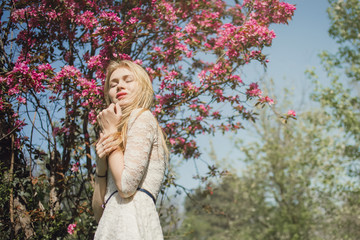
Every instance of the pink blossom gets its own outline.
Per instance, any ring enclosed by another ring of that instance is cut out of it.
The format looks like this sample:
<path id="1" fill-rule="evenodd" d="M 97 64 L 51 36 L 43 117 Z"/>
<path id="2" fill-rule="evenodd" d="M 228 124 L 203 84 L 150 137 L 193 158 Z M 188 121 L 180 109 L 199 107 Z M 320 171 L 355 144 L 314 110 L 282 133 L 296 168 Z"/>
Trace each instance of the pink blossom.
<path id="1" fill-rule="evenodd" d="M 265 97 L 261 97 L 259 101 L 262 103 L 268 103 L 270 105 L 274 104 L 273 98 L 272 100 L 270 97 L 266 96 Z"/>
<path id="2" fill-rule="evenodd" d="M 46 63 L 38 66 L 38 70 L 42 72 L 47 71 L 52 71 L 54 70 L 50 64 L 48 63 Z"/>
<path id="3" fill-rule="evenodd" d="M 97 120 L 96 119 L 97 116 L 94 110 L 91 110 L 88 115 L 89 121 L 92 123 L 90 124 L 95 124 Z"/>
<path id="4" fill-rule="evenodd" d="M 296 112 L 293 110 L 289 110 L 287 113 L 288 116 L 292 116 L 295 117 L 296 116 Z"/>
<path id="5" fill-rule="evenodd" d="M 49 19 L 53 20 L 56 19 L 57 15 L 56 11 L 54 10 L 51 11 L 47 13 L 47 14 L 49 18 Z"/>
<path id="6" fill-rule="evenodd" d="M 159 104 L 155 106 L 155 112 L 160 113 L 161 113 L 162 106 Z"/>
<path id="7" fill-rule="evenodd" d="M 171 145 L 173 145 L 177 142 L 172 138 L 169 138 L 169 141 Z"/>
<path id="8" fill-rule="evenodd" d="M 219 89 L 215 89 L 217 90 L 214 90 L 214 94 L 215 93 L 220 96 L 224 95 L 223 94 L 223 90 Z"/>
<path id="9" fill-rule="evenodd" d="M 19 87 L 19 86 L 17 83 L 16 85 L 8 90 L 8 93 L 11 97 L 11 95 L 15 95 L 19 93 L 20 92 Z"/>
<path id="10" fill-rule="evenodd" d="M 197 27 L 191 23 L 190 23 L 184 28 L 186 29 L 184 29 L 187 33 L 192 34 L 196 33 L 197 29 Z"/>
<path id="11" fill-rule="evenodd" d="M 161 18 L 169 22 L 172 22 L 176 20 L 177 18 L 176 13 L 175 15 L 175 10 L 171 4 L 167 2 L 163 1 L 157 5 L 159 8 L 164 7 L 164 10 L 165 14 L 161 14 L 160 17 Z M 161 11 L 160 8 L 159 10 Z"/>
<path id="12" fill-rule="evenodd" d="M 75 173 L 79 171 L 79 162 L 77 162 L 73 164 L 71 170 L 71 171 Z"/>
<path id="13" fill-rule="evenodd" d="M 86 28 L 91 29 L 99 23 L 95 17 L 93 12 L 87 10 L 81 15 L 77 17 L 76 21 L 81 24 L 85 26 Z"/>
<path id="14" fill-rule="evenodd" d="M 71 235 L 75 234 L 74 233 L 74 231 L 77 225 L 76 224 L 76 223 L 72 224 L 69 224 L 67 228 L 67 232 Z"/>
<path id="15" fill-rule="evenodd" d="M 113 12 L 108 12 L 104 11 L 100 13 L 100 18 L 101 18 L 105 19 L 109 21 L 113 21 L 120 24 L 121 23 L 121 19 L 117 16 L 117 14 Z"/>
<path id="16" fill-rule="evenodd" d="M 136 17 L 132 17 L 129 19 L 129 23 L 134 24 L 139 21 L 138 20 Z"/>
<path id="17" fill-rule="evenodd" d="M 19 96 L 16 98 L 19 102 L 20 103 L 25 104 L 26 102 L 26 98 L 22 97 L 23 96 Z"/>
<path id="18" fill-rule="evenodd" d="M 12 11 L 11 18 L 14 22 L 17 22 L 19 20 L 25 19 L 26 9 L 19 9 L 15 10 L 13 13 Z"/>
<path id="19" fill-rule="evenodd" d="M 203 112 L 207 112 L 207 111 L 206 107 L 202 104 L 200 105 L 199 106 L 199 110 L 200 108 Z"/>
<path id="20" fill-rule="evenodd" d="M 142 65 L 143 63 L 143 61 L 139 59 L 138 59 L 133 62 L 139 65 Z"/>
<path id="21" fill-rule="evenodd" d="M 240 76 L 236 75 L 231 75 L 230 78 L 232 80 L 234 80 L 240 83 L 244 83 L 243 82 Z"/>
<path id="22" fill-rule="evenodd" d="M 24 75 L 25 75 L 29 72 L 29 68 L 27 64 L 27 62 L 16 62 L 14 67 L 13 72 L 19 72 L 23 74 Z"/>
<path id="23" fill-rule="evenodd" d="M 196 119 L 197 121 L 201 121 L 205 118 L 202 116 L 197 116 Z"/>
<path id="24" fill-rule="evenodd" d="M 15 148 L 20 149 L 21 147 L 21 145 L 20 138 L 15 138 L 14 144 Z"/>
<path id="25" fill-rule="evenodd" d="M 186 51 L 186 56 L 187 58 L 191 58 L 193 55 L 193 51 Z"/>
<path id="26" fill-rule="evenodd" d="M 254 83 L 250 84 L 250 86 L 248 90 L 247 88 L 246 94 L 251 97 L 257 96 L 261 96 L 262 92 L 259 88 L 258 90 L 258 85 L 257 83 Z"/>

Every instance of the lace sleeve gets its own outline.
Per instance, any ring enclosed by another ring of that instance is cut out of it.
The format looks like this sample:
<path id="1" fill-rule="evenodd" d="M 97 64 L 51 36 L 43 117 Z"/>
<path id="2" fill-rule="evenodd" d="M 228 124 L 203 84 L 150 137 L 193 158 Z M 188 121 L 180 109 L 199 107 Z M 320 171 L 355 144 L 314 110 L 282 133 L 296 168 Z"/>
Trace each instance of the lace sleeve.
<path id="1" fill-rule="evenodd" d="M 124 152 L 124 168 L 121 179 L 122 194 L 127 197 L 132 196 L 136 191 L 147 169 L 157 127 L 156 121 L 154 117 L 150 111 L 145 111 L 138 116 L 135 120 L 131 119 L 129 121 L 129 127 L 128 131 L 127 138 L 126 148 Z M 132 124 L 131 120 L 135 121 Z M 135 118 L 138 114 L 137 112 Z"/>

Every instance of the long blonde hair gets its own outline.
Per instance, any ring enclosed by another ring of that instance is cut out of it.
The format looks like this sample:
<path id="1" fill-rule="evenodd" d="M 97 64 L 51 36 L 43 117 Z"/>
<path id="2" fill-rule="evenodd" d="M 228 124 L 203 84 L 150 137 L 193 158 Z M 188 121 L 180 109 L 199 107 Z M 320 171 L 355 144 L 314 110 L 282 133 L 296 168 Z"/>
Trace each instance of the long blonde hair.
<path id="1" fill-rule="evenodd" d="M 126 145 L 127 128 L 128 124 L 130 115 L 132 111 L 138 108 L 141 108 L 145 110 L 149 110 L 153 104 L 153 97 L 154 93 L 151 81 L 149 76 L 145 70 L 139 65 L 127 60 L 123 60 L 118 62 L 114 61 L 111 61 L 107 68 L 104 89 L 104 94 L 107 105 L 111 105 L 111 99 L 109 95 L 110 86 L 109 82 L 111 76 L 114 71 L 120 68 L 125 68 L 132 72 L 136 81 L 138 82 L 138 87 L 134 99 L 132 99 L 131 103 L 125 106 L 122 106 L 122 116 L 120 121 L 118 124 L 118 134 L 121 139 L 120 147 L 125 151 Z M 161 137 L 161 144 L 162 144 L 167 157 L 168 151 L 165 138 L 165 134 L 161 131 L 163 133 Z M 144 111 L 140 111 L 137 117 Z M 160 128 L 158 123 L 158 128 Z"/>

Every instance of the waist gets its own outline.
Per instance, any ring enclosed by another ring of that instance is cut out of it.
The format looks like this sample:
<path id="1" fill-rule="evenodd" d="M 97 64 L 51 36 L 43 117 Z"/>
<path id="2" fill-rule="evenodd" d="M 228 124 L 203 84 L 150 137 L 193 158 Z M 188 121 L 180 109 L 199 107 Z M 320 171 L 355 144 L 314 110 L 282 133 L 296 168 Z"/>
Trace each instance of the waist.
<path id="1" fill-rule="evenodd" d="M 156 200 L 152 193 L 151 193 L 147 190 L 143 188 L 137 188 L 137 191 L 140 191 L 144 193 L 150 197 L 154 203 L 155 204 L 156 204 Z M 102 204 L 102 208 L 105 208 L 107 203 L 108 203 L 111 198 L 117 193 L 118 193 L 118 190 L 113 191 L 107 198 L 106 201 Z"/>

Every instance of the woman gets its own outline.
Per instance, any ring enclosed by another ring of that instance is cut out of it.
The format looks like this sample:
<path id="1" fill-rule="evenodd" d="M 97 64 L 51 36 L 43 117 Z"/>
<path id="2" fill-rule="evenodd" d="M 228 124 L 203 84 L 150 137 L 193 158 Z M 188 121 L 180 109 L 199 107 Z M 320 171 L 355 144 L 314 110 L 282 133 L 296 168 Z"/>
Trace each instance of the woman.
<path id="1" fill-rule="evenodd" d="M 149 110 L 153 100 L 153 90 L 149 76 L 143 68 L 129 60 L 119 62 L 112 62 L 107 69 L 104 91 L 108 107 L 99 113 L 97 120 L 102 130 L 96 149 L 98 156 L 93 201 L 93 206 L 95 217 L 99 224 L 94 239 L 129 239 L 133 240 L 138 239 L 163 239 L 159 218 L 156 210 L 155 201 L 160 189 L 163 178 L 168 157 L 167 149 L 163 135 L 157 121 Z"/>

